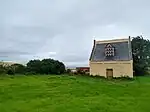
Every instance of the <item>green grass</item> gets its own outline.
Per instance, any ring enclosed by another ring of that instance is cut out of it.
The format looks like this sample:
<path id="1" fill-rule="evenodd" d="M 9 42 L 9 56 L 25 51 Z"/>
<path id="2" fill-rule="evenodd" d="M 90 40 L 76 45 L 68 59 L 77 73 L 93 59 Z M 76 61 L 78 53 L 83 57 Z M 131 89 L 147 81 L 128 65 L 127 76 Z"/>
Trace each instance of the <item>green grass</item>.
<path id="1" fill-rule="evenodd" d="M 84 76 L 86 77 L 80 76 L 54 76 L 56 75 L 50 76 L 44 76 L 0 76 L 0 112 L 150 112 L 150 77 L 139 77 L 134 80 L 130 81 L 124 81 L 116 80 L 110 81 L 103 79 L 90 77 Z"/>

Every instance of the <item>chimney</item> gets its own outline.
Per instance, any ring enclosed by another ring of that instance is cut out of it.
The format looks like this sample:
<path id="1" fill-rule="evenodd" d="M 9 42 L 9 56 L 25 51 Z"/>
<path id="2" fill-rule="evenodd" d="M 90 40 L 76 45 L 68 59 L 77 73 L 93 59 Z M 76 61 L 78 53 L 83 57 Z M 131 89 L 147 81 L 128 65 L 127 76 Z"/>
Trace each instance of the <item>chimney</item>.
<path id="1" fill-rule="evenodd" d="M 130 35 L 129 37 L 129 41 L 131 39 Z"/>
<path id="2" fill-rule="evenodd" d="M 96 42 L 95 38 L 94 41 L 94 47 L 96 43 Z"/>

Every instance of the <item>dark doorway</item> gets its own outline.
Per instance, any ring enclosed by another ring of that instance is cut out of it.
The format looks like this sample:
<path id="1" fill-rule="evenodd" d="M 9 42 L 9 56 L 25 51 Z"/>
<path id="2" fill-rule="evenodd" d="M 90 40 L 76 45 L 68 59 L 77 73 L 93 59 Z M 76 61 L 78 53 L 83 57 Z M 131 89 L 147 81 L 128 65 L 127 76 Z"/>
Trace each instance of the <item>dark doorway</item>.
<path id="1" fill-rule="evenodd" d="M 107 78 L 113 78 L 113 69 L 106 69 L 106 74 Z"/>

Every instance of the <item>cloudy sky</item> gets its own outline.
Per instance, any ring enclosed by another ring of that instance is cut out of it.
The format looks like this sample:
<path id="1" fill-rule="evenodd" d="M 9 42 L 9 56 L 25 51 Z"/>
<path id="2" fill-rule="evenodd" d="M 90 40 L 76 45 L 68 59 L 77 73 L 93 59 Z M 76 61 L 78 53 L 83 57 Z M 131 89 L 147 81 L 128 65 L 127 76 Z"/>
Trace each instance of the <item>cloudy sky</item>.
<path id="1" fill-rule="evenodd" d="M 121 38 L 132 36 L 142 35 L 146 38 L 150 37 L 150 1 L 148 0 L 0 0 L 0 60 L 9 61 L 25 62 L 31 59 L 39 58 L 41 59 L 46 58 L 50 58 L 57 59 L 64 62 L 66 65 L 70 66 L 74 65 L 81 66 L 87 66 L 89 57 L 91 52 L 93 43 L 93 39 L 100 40 L 106 39 Z"/>

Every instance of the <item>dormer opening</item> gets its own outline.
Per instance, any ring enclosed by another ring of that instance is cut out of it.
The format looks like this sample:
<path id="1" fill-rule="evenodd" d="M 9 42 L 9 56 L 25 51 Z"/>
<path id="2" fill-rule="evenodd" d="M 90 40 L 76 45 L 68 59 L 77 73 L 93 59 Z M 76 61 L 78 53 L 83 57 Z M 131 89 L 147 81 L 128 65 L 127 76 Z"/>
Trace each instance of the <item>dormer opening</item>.
<path id="1" fill-rule="evenodd" d="M 106 45 L 105 48 L 105 56 L 107 57 L 111 57 L 115 55 L 115 49 L 110 43 Z"/>

